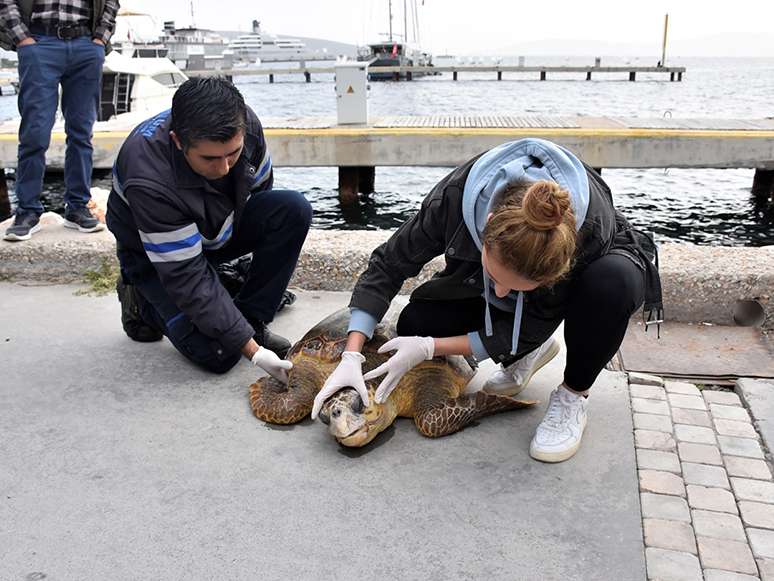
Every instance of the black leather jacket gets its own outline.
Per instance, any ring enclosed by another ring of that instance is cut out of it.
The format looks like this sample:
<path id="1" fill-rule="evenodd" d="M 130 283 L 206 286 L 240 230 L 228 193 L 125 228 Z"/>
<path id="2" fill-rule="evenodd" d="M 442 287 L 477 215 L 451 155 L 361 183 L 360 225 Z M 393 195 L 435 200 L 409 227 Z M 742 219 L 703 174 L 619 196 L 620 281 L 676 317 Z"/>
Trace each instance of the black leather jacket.
<path id="1" fill-rule="evenodd" d="M 465 181 L 478 156 L 455 169 L 436 185 L 424 200 L 418 213 L 401 226 L 386 242 L 373 251 L 367 268 L 356 284 L 349 306 L 360 309 L 381 320 L 406 279 L 416 276 L 425 264 L 437 256 L 444 254 L 446 266 L 412 293 L 411 299 L 436 299 L 449 300 L 482 296 L 484 289 L 481 255 L 463 219 L 462 202 Z M 571 284 L 590 263 L 606 253 L 615 252 L 626 256 L 646 272 L 646 310 L 662 309 L 660 283 L 655 259 L 657 250 L 651 238 L 635 229 L 614 207 L 609 187 L 594 170 L 584 164 L 588 176 L 590 195 L 588 211 L 578 234 L 573 267 L 568 276 L 551 287 L 541 287 L 525 293 L 519 345 L 527 350 L 547 340 L 564 317 Z M 495 362 L 507 362 L 520 357 L 521 353 L 510 356 L 513 317 L 493 321 L 493 335 L 488 337 L 483 328 L 478 333 L 488 354 Z"/>

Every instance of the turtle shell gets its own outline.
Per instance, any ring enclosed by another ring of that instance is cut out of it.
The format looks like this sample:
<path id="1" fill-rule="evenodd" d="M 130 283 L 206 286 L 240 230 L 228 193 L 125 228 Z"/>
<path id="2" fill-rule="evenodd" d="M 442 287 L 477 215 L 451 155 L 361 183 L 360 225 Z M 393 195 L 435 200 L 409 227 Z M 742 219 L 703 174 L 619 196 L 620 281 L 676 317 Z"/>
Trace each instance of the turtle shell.
<path id="1" fill-rule="evenodd" d="M 330 362 L 339 360 L 346 346 L 347 340 L 347 334 L 350 318 L 350 313 L 348 307 L 335 312 L 318 323 L 305 334 L 291 349 L 285 357 L 295 363 L 301 357 L 308 357 Z M 363 351 L 377 351 L 379 347 L 392 338 L 396 336 L 395 326 L 391 319 L 386 319 L 376 327 L 372 339 L 365 344 Z"/>

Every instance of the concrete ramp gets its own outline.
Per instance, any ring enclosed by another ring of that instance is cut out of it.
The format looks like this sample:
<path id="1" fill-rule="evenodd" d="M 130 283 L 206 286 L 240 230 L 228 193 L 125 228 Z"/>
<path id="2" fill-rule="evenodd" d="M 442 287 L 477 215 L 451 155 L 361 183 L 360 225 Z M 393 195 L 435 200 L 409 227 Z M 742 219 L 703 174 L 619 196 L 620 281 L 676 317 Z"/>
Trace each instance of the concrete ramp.
<path id="1" fill-rule="evenodd" d="M 540 372 L 521 397 L 542 399 L 540 405 L 487 418 L 455 435 L 433 440 L 420 435 L 410 420 L 401 419 L 364 450 L 342 449 L 322 426 L 307 419 L 294 427 L 270 426 L 251 414 L 247 387 L 262 373 L 245 360 L 225 376 L 201 372 L 182 359 L 166 340 L 152 344 L 133 343 L 121 331 L 117 297 L 76 296 L 77 285 L 27 287 L 0 282 L 0 302 L 5 306 L 0 325 L 0 359 L 2 363 L 2 412 L 0 416 L 0 558 L 5 579 L 182 579 L 334 579 L 645 580 L 646 574 L 627 380 L 623 374 L 604 372 L 592 390 L 589 425 L 580 451 L 572 460 L 553 466 L 531 460 L 527 449 L 551 391 L 561 379 L 563 354 Z M 282 311 L 271 328 L 296 340 L 315 322 L 348 302 L 348 293 L 297 291 L 298 302 Z M 494 369 L 488 362 L 481 375 Z"/>

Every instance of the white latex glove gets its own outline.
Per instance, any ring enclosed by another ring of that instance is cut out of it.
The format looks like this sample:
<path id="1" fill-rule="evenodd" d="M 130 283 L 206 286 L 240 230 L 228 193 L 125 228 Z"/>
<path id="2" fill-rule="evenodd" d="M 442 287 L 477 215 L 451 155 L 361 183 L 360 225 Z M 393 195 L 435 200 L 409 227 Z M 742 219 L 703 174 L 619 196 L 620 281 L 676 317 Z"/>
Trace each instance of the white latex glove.
<path id="1" fill-rule="evenodd" d="M 293 364 L 291 361 L 281 359 L 272 351 L 261 346 L 251 359 L 252 364 L 259 366 L 270 375 L 285 384 L 288 382 L 288 371 L 292 370 Z"/>
<path id="2" fill-rule="evenodd" d="M 354 351 L 344 351 L 342 355 L 340 363 L 326 381 L 323 387 L 315 398 L 311 417 L 314 421 L 326 399 L 344 387 L 352 387 L 356 389 L 360 396 L 366 408 L 369 404 L 369 398 L 362 371 L 362 364 L 366 359 L 360 352 Z"/>
<path id="3" fill-rule="evenodd" d="M 365 374 L 364 379 L 370 380 L 386 373 L 388 374 L 378 387 L 375 396 L 375 403 L 381 403 L 385 402 L 404 374 L 423 361 L 432 359 L 434 355 L 435 345 L 432 337 L 398 337 L 387 342 L 379 350 L 379 354 L 394 350 L 397 352 L 387 361 L 375 369 Z"/>

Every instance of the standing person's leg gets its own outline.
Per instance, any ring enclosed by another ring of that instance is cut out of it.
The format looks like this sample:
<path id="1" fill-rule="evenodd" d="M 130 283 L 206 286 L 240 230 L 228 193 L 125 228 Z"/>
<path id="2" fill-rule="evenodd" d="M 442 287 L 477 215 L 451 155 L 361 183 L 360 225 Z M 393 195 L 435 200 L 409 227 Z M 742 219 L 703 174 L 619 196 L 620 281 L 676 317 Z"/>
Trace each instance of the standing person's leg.
<path id="1" fill-rule="evenodd" d="M 270 332 L 265 325 L 274 319 L 296 265 L 311 223 L 312 213 L 311 205 L 301 193 L 287 190 L 270 190 L 253 193 L 245 208 L 236 237 L 228 246 L 215 255 L 216 262 L 221 263 L 252 252 L 252 259 L 246 279 L 241 289 L 234 299 L 236 305 L 256 331 L 255 339 L 257 343 L 283 356 L 290 344 L 287 340 Z"/>
<path id="2" fill-rule="evenodd" d="M 67 137 L 64 177 L 67 189 L 64 196 L 65 208 L 65 225 L 83 232 L 94 232 L 104 229 L 104 224 L 95 218 L 86 207 L 91 197 L 90 191 L 93 165 L 93 147 L 92 143 L 93 129 L 97 117 L 100 98 L 102 70 L 105 57 L 104 47 L 92 41 L 90 36 L 84 36 L 66 42 L 67 68 L 61 80 L 62 90 L 62 110 L 65 120 L 65 130 Z"/>
<path id="3" fill-rule="evenodd" d="M 586 423 L 587 393 L 599 374 L 621 345 L 630 318 L 644 301 L 644 272 L 628 258 L 615 254 L 607 254 L 589 265 L 577 281 L 573 283 L 565 321 L 565 337 L 567 357 L 563 383 L 551 395 L 547 411 L 531 443 L 530 452 L 533 458 L 547 462 L 559 462 L 570 458 L 578 450 Z"/>
<path id="4" fill-rule="evenodd" d="M 53 37 L 35 36 L 36 43 L 17 47 L 19 82 L 18 106 L 21 117 L 16 178 L 16 193 L 17 201 L 16 218 L 14 224 L 6 233 L 6 240 L 25 240 L 40 229 L 38 218 L 44 211 L 40 198 L 46 163 L 45 155 L 50 143 L 51 131 L 55 121 L 59 98 L 59 80 L 65 69 L 65 56 L 61 48 L 64 42 Z"/>

